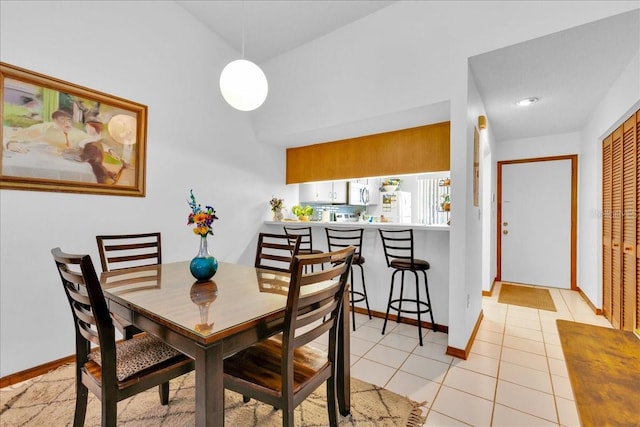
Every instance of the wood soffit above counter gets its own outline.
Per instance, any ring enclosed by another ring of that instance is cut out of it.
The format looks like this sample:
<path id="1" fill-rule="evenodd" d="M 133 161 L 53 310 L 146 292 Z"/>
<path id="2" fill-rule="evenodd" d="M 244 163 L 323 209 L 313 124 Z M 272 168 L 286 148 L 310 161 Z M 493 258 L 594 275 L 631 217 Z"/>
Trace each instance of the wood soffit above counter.
<path id="1" fill-rule="evenodd" d="M 423 126 L 348 139 L 286 149 L 286 184 L 345 179 L 362 178 L 374 176 L 397 175 L 442 171 L 450 169 L 450 121 Z"/>

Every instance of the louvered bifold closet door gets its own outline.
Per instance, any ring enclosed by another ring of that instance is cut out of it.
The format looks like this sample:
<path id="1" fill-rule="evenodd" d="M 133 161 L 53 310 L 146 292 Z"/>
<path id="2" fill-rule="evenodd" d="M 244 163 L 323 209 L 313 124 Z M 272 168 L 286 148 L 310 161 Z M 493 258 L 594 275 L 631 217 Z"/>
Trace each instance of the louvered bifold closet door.
<path id="1" fill-rule="evenodd" d="M 612 257 L 611 268 L 611 318 L 609 319 L 614 327 L 621 328 L 622 300 L 622 213 L 623 209 L 622 198 L 622 168 L 623 164 L 622 135 L 622 126 L 614 131 L 612 141 L 612 189 L 611 224 L 611 253 Z"/>
<path id="2" fill-rule="evenodd" d="M 636 297 L 635 318 L 635 328 L 640 330 L 640 110 L 635 113 L 636 123 L 635 141 L 636 153 L 636 208 L 635 212 L 636 222 L 636 247 L 636 270 L 635 293 Z"/>
<path id="3" fill-rule="evenodd" d="M 611 226 L 612 222 L 612 135 L 603 140 L 602 155 L 602 174 L 603 178 L 602 185 L 602 258 L 603 266 L 602 271 L 603 293 L 603 315 L 611 321 L 611 300 L 612 278 Z"/>
<path id="4" fill-rule="evenodd" d="M 637 206 L 637 185 L 636 181 L 637 171 L 637 153 L 636 120 L 635 115 L 623 123 L 623 178 L 622 193 L 623 201 L 622 230 L 623 234 L 622 249 L 622 277 L 621 330 L 633 330 L 635 325 L 636 309 L 637 259 L 636 254 L 637 220 L 636 210 Z"/>

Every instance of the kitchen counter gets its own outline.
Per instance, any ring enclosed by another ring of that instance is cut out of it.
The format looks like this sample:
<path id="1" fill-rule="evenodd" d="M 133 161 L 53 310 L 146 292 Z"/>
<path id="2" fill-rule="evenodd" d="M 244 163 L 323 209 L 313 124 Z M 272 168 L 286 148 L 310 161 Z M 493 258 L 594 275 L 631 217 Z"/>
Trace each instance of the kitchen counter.
<path id="1" fill-rule="evenodd" d="M 378 229 L 414 229 L 414 249 L 416 258 L 427 260 L 431 268 L 427 271 L 429 286 L 435 321 L 439 326 L 448 326 L 449 292 L 449 225 L 431 225 L 376 222 L 371 223 L 365 222 L 277 221 L 265 221 L 260 231 L 272 233 L 284 233 L 283 226 L 298 227 L 312 227 L 313 248 L 327 251 L 327 240 L 324 228 L 364 228 L 362 254 L 366 260 L 364 267 L 366 284 L 370 309 L 378 316 L 384 317 L 388 301 L 392 269 L 387 267 L 384 251 Z M 414 275 L 409 274 L 405 276 L 405 295 L 415 295 Z M 360 277 L 357 273 L 355 289 L 361 289 Z M 424 298 L 424 288 L 421 280 L 420 288 L 421 298 Z M 359 303 L 356 307 L 364 307 L 364 303 Z M 395 291 L 399 290 L 397 279 Z M 406 315 L 415 319 L 416 315 Z"/>
<path id="2" fill-rule="evenodd" d="M 314 221 L 265 221 L 265 224 L 298 227 L 308 226 L 315 227 L 335 227 L 352 228 L 357 227 L 378 229 L 379 228 L 390 228 L 407 229 L 422 230 L 445 231 L 449 231 L 450 226 L 445 224 L 428 225 L 413 223 L 408 224 L 404 223 L 378 222 L 342 222 L 332 221 L 328 222 Z"/>

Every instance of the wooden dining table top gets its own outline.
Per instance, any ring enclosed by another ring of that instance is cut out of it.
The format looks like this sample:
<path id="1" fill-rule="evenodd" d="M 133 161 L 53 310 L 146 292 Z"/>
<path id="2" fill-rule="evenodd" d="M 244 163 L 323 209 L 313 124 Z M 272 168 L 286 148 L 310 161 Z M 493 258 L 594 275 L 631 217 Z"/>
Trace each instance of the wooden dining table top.
<path id="1" fill-rule="evenodd" d="M 190 274 L 189 261 L 183 261 L 157 265 L 131 268 L 102 273 L 101 282 L 104 290 L 109 294 L 108 298 L 130 307 L 135 307 L 134 311 L 152 319 L 166 327 L 202 344 L 208 344 L 235 334 L 239 330 L 250 329 L 258 323 L 282 317 L 286 305 L 287 293 L 290 277 L 288 273 L 276 272 L 238 264 L 220 262 L 215 276 L 210 281 L 198 282 Z M 305 293 L 315 291 L 311 286 Z M 317 284 L 315 290 L 324 286 Z"/>

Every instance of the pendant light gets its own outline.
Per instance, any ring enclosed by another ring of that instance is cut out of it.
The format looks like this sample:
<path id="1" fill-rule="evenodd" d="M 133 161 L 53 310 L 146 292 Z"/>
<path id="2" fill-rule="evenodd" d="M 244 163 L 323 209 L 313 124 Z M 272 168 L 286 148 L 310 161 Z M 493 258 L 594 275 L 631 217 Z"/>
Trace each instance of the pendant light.
<path id="1" fill-rule="evenodd" d="M 261 106 L 267 97 L 268 89 L 268 83 L 264 72 L 254 63 L 248 60 L 244 59 L 244 25 L 243 23 L 242 34 L 242 59 L 235 60 L 226 65 L 221 73 L 219 84 L 222 95 L 227 103 L 234 108 L 241 111 L 252 111 Z"/>

